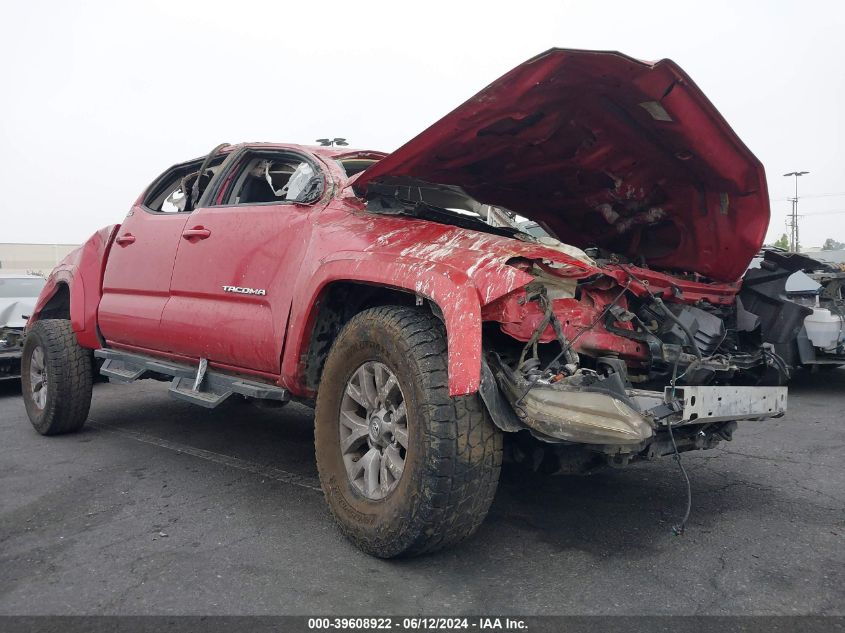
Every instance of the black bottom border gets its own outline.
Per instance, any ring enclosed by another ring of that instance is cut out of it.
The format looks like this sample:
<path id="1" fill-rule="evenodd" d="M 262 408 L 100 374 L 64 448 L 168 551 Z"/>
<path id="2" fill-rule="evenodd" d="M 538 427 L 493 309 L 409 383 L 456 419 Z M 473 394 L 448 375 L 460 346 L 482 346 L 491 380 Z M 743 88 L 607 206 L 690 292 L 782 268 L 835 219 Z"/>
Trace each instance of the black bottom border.
<path id="1" fill-rule="evenodd" d="M 845 633 L 845 616 L 496 616 L 305 616 L 24 616 L 0 615 L 0 633 L 178 633 L 199 631 L 203 633 L 272 633 L 294 631 L 472 631 L 510 631 L 516 633 L 629 633 L 648 632 L 673 633 Z M 367 626 L 365 621 L 378 621 L 380 626 Z"/>

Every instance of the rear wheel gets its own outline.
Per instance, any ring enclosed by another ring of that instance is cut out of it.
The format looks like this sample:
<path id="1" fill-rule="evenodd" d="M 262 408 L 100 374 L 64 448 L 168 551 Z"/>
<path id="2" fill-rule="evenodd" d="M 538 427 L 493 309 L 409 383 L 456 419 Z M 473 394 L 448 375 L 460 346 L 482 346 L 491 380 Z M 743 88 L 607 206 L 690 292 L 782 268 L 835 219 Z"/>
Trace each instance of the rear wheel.
<path id="1" fill-rule="evenodd" d="M 43 435 L 53 435 L 78 431 L 84 424 L 88 415 L 92 391 L 92 352 L 79 345 L 68 320 L 48 319 L 36 322 L 27 334 L 22 354 L 22 393 L 27 413 L 35 429 Z"/>
<path id="2" fill-rule="evenodd" d="M 354 317 L 340 333 L 331 350 L 324 369 L 317 398 L 315 440 L 320 479 L 330 509 L 345 535 L 366 552 L 381 557 L 421 554 L 454 544 L 472 534 L 484 519 L 496 491 L 502 456 L 502 435 L 489 418 L 477 394 L 450 398 L 448 390 L 447 353 L 443 324 L 435 317 L 419 309 L 392 306 L 370 309 Z"/>

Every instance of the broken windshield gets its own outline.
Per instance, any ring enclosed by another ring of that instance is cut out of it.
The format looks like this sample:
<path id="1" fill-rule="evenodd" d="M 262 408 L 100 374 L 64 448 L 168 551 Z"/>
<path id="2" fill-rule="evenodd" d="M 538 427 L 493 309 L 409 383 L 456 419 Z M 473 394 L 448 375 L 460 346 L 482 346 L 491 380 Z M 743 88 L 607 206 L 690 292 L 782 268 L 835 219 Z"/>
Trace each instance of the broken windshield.
<path id="1" fill-rule="evenodd" d="M 533 235 L 521 228 L 517 215 L 506 209 L 481 203 L 470 196 L 460 187 L 437 185 L 421 181 L 398 179 L 392 182 L 373 183 L 368 187 L 367 204 L 368 211 L 381 214 L 407 215 L 434 221 L 511 237 L 533 239 Z"/>

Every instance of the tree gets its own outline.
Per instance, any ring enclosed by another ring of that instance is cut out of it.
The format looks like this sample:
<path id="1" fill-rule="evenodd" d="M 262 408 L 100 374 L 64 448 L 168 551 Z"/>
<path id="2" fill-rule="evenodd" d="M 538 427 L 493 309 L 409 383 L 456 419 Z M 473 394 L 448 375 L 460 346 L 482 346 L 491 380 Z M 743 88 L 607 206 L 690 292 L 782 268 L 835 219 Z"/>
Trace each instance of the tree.
<path id="1" fill-rule="evenodd" d="M 789 240 L 788 235 L 784 233 L 780 238 L 773 243 L 773 247 L 781 248 L 785 250 L 789 250 Z"/>
<path id="2" fill-rule="evenodd" d="M 845 243 L 840 242 L 835 240 L 831 238 L 827 238 L 822 247 L 823 250 L 840 250 L 845 249 Z"/>

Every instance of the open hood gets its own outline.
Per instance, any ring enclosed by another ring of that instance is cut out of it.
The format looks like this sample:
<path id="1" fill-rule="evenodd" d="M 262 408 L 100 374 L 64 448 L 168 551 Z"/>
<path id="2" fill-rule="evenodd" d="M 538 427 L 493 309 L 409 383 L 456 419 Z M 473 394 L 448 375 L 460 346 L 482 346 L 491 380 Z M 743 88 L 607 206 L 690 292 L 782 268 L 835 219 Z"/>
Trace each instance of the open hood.
<path id="1" fill-rule="evenodd" d="M 359 176 L 354 186 L 363 195 L 370 183 L 406 185 L 415 181 L 458 186 L 482 203 L 504 207 L 541 224 L 562 241 L 581 247 L 599 246 L 633 258 L 641 258 L 654 267 L 698 273 L 720 281 L 737 281 L 762 244 L 769 221 L 769 204 L 763 167 L 688 76 L 670 59 L 648 64 L 615 52 L 552 49 L 518 66 Z"/>

